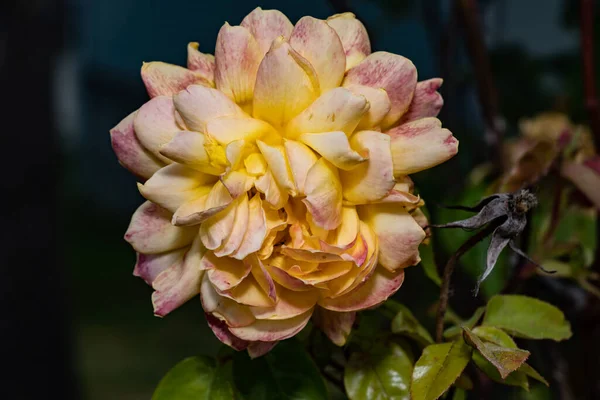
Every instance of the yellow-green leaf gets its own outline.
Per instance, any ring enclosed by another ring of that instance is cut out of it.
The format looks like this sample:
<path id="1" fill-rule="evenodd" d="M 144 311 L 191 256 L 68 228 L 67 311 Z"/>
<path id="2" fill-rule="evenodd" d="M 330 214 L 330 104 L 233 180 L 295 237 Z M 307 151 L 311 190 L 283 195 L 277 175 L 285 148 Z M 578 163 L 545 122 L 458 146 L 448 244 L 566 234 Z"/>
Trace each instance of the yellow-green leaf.
<path id="1" fill-rule="evenodd" d="M 528 376 L 546 385 L 547 386 L 549 386 L 549 384 L 542 375 L 538 373 L 535 369 L 525 362 L 518 370 L 519 372 L 523 372 L 524 373 Z"/>
<path id="2" fill-rule="evenodd" d="M 512 372 L 518 369 L 525 361 L 529 357 L 530 352 L 521 349 L 504 347 L 488 342 L 483 342 L 480 338 L 467 328 L 463 328 L 465 341 L 470 345 L 478 350 L 480 354 L 486 358 L 494 367 L 496 367 L 502 378 L 504 379 Z"/>
<path id="3" fill-rule="evenodd" d="M 560 341 L 568 338 L 572 335 L 569 321 L 565 320 L 564 314 L 557 308 L 552 305 L 537 299 L 525 296 L 517 295 L 499 295 L 494 297 L 488 302 L 485 316 L 482 325 L 487 326 L 494 326 L 507 331 L 513 335 L 519 337 L 534 339 L 552 339 L 556 341 Z"/>
<path id="4" fill-rule="evenodd" d="M 436 344 L 426 347 L 423 351 L 423 353 L 415 365 L 413 372 L 411 390 L 412 400 L 434 400 L 440 397 L 459 377 L 471 358 L 471 350 L 462 339 L 451 343 Z"/>
<path id="5" fill-rule="evenodd" d="M 391 325 L 391 329 L 393 333 L 401 334 L 410 337 L 418 342 L 422 345 L 425 346 L 433 343 L 433 339 L 429 333 L 414 316 L 410 310 L 405 306 L 399 303 L 394 302 L 393 306 L 396 313 L 396 315 L 393 319 Z"/>
<path id="6" fill-rule="evenodd" d="M 409 388 L 413 367 L 411 358 L 401 346 L 391 341 L 373 345 L 369 351 L 352 353 L 346 366 L 344 374 L 344 385 L 350 400 L 410 400 Z"/>
<path id="7" fill-rule="evenodd" d="M 480 307 L 475 310 L 473 315 L 467 320 L 463 321 L 461 324 L 449 327 L 443 333 L 443 338 L 449 339 L 462 334 L 462 327 L 465 326 L 470 329 L 474 327 L 483 315 L 485 311 L 485 307 Z"/>
<path id="8" fill-rule="evenodd" d="M 478 352 L 474 352 L 472 358 L 477 367 L 487 375 L 491 379 L 496 382 L 507 385 L 520 387 L 528 391 L 529 389 L 529 383 L 527 377 L 525 373 L 518 370 L 510 374 L 503 380 L 497 369 Z"/>
<path id="9" fill-rule="evenodd" d="M 516 349 L 517 346 L 513 339 L 504 331 L 498 328 L 490 326 L 478 326 L 473 329 L 472 332 L 484 341 L 492 342 L 497 345 L 509 348 Z"/>

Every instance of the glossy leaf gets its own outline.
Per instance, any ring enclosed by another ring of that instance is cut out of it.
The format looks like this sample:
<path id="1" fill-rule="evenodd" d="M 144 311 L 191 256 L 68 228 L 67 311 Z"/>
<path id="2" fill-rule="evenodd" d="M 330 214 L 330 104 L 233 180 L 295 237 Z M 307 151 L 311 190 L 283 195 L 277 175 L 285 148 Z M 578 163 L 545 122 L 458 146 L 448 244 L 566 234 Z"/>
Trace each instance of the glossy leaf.
<path id="1" fill-rule="evenodd" d="M 483 372 L 491 379 L 496 382 L 507 385 L 520 387 L 526 390 L 529 390 L 529 383 L 527 377 L 525 373 L 518 370 L 510 374 L 504 379 L 500 375 L 497 369 L 478 352 L 474 352 L 472 358 L 477 367 Z"/>
<path id="2" fill-rule="evenodd" d="M 391 329 L 393 333 L 405 335 L 415 340 L 424 346 L 428 345 L 433 343 L 433 339 L 429 333 L 414 316 L 410 310 L 405 306 L 399 303 L 394 302 L 394 309 L 397 313 L 393 319 L 391 325 Z"/>
<path id="3" fill-rule="evenodd" d="M 451 343 L 435 344 L 425 348 L 422 355 L 415 365 L 413 372 L 411 388 L 412 400 L 434 400 L 440 397 L 459 377 L 471 358 L 471 348 L 465 344 L 463 340 L 459 340 Z"/>
<path id="4" fill-rule="evenodd" d="M 487 326 L 494 326 L 507 331 L 514 336 L 533 339 L 552 339 L 556 341 L 560 341 L 569 338 L 571 334 L 570 322 L 566 321 L 563 313 L 557 308 L 550 304 L 534 298 L 518 295 L 503 295 L 499 296 L 495 296 L 488 302 L 485 316 L 482 325 Z"/>
<path id="5" fill-rule="evenodd" d="M 328 393 L 324 382 L 316 366 L 305 351 L 302 345 L 292 338 L 281 342 L 272 350 L 264 356 L 252 360 L 245 352 L 235 353 L 233 361 L 233 376 L 236 387 L 245 400 L 276 400 L 299 399 L 312 399 L 319 400 L 328 398 Z"/>
<path id="6" fill-rule="evenodd" d="M 369 351 L 352 353 L 345 368 L 344 379 L 344 385 L 350 400 L 410 400 L 409 388 L 413 367 L 410 355 L 399 345 L 393 342 L 384 342 L 371 347 Z"/>
<path id="7" fill-rule="evenodd" d="M 462 326 L 472 329 L 479 321 L 483 315 L 485 311 L 485 307 L 480 307 L 475 310 L 473 315 L 467 320 L 460 324 L 447 328 L 443 333 L 443 338 L 449 339 L 462 334 Z"/>
<path id="8" fill-rule="evenodd" d="M 484 342 L 476 335 L 472 331 L 465 327 L 463 329 L 465 341 L 470 345 L 479 351 L 479 353 L 487 359 L 490 363 L 495 366 L 503 379 L 504 379 L 512 372 L 519 368 L 529 356 L 530 352 L 521 349 L 504 347 L 488 342 Z"/>
<path id="9" fill-rule="evenodd" d="M 235 399 L 234 388 L 232 382 L 231 361 L 218 366 L 214 359 L 203 356 L 186 358 L 174 367 L 163 377 L 153 395 L 152 400 L 200 400 L 204 399 L 209 400 L 230 400 Z"/>

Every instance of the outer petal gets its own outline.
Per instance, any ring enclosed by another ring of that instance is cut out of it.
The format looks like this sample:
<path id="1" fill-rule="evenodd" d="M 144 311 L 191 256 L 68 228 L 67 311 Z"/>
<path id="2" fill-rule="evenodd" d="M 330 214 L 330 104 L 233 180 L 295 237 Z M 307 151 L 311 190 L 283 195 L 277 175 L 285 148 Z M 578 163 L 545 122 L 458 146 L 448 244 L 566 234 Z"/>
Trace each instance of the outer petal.
<path id="1" fill-rule="evenodd" d="M 224 94 L 218 90 L 203 86 L 197 85 L 192 85 L 185 90 L 180 92 L 173 97 L 173 101 L 178 112 L 189 129 L 200 132 L 205 133 L 206 124 L 210 119 L 226 116 L 245 116 L 243 110 Z"/>
<path id="2" fill-rule="evenodd" d="M 339 37 L 334 30 L 324 21 L 306 15 L 297 22 L 292 33 L 289 41 L 292 47 L 314 67 L 318 77 L 321 90 L 323 92 L 339 86 L 343 78 L 346 67 L 346 59 L 343 47 Z"/>
<path id="3" fill-rule="evenodd" d="M 172 265 L 181 261 L 188 250 L 188 247 L 178 249 L 158 254 L 147 254 L 137 253 L 137 259 L 133 274 L 135 276 L 142 278 L 150 287 L 157 276 Z"/>
<path id="4" fill-rule="evenodd" d="M 391 271 L 413 265 L 417 264 L 420 260 L 418 247 L 425 238 L 426 234 L 423 230 L 408 212 L 394 204 L 374 204 L 362 207 L 360 211 L 363 218 L 373 230 L 377 236 L 379 245 L 379 263 L 384 267 Z"/>
<path id="5" fill-rule="evenodd" d="M 351 170 L 368 159 L 357 152 L 353 150 L 350 146 L 347 135 L 344 132 L 338 131 L 337 132 L 317 133 L 306 133 L 301 135 L 298 139 L 309 146 L 339 169 Z"/>
<path id="6" fill-rule="evenodd" d="M 241 25 L 250 31 L 257 41 L 261 52 L 261 59 L 271 47 L 272 43 L 276 38 L 281 36 L 288 40 L 293 29 L 293 25 L 284 14 L 277 10 L 263 10 L 259 7 L 255 9 L 242 20 Z"/>
<path id="7" fill-rule="evenodd" d="M 411 61 L 401 56 L 385 52 L 375 52 L 367 57 L 359 64 L 349 70 L 344 81 L 343 85 L 358 84 L 378 88 L 382 88 L 386 91 L 391 103 L 391 108 L 388 114 L 384 119 L 382 123 L 384 127 L 390 126 L 397 122 L 402 115 L 406 112 L 412 100 L 417 81 L 417 72 L 415 67 Z"/>
<path id="8" fill-rule="evenodd" d="M 225 209 L 232 202 L 232 197 L 227 189 L 222 182 L 217 181 L 207 195 L 197 198 L 185 203 L 179 207 L 173 216 L 172 223 L 177 226 L 189 226 L 198 224 L 203 222 L 207 219 Z"/>
<path id="9" fill-rule="evenodd" d="M 228 116 L 213 119 L 207 123 L 206 131 L 221 144 L 226 145 L 236 140 L 243 140 L 252 141 L 260 137 L 268 135 L 278 136 L 278 133 L 269 124 L 263 121 L 248 117 Z"/>
<path id="10" fill-rule="evenodd" d="M 454 156 L 458 151 L 458 140 L 455 139 L 450 131 L 441 127 L 441 122 L 436 118 L 425 118 L 401 125 L 387 132 L 391 139 L 391 146 L 394 165 L 394 175 L 403 175 L 415 173 L 432 167 L 444 162 Z"/>
<path id="11" fill-rule="evenodd" d="M 374 273 L 365 284 L 345 295 L 334 298 L 324 298 L 319 301 L 319 305 L 328 310 L 342 312 L 346 312 L 357 311 L 376 306 L 382 303 L 386 300 L 398 290 L 402 284 L 404 279 L 404 271 L 402 270 L 393 273 L 381 268 L 377 268 Z"/>
<path id="12" fill-rule="evenodd" d="M 221 320 L 209 313 L 205 313 L 206 319 L 209 326 L 215 335 L 221 342 L 234 349 L 238 351 L 244 350 L 249 346 L 249 342 L 243 340 L 237 337 L 230 332 L 229 328 L 225 322 Z"/>
<path id="13" fill-rule="evenodd" d="M 255 117 L 266 121 L 278 128 L 301 112 L 318 97 L 320 90 L 316 73 L 308 61 L 298 54 L 283 38 L 279 37 L 274 41 L 272 46 L 259 66 L 255 88 L 253 113 Z"/>
<path id="14" fill-rule="evenodd" d="M 171 141 L 174 136 L 180 129 L 175 120 L 175 109 L 171 97 L 160 96 L 152 99 L 141 107 L 135 117 L 134 122 L 134 126 L 135 132 L 142 145 L 154 155 L 167 163 L 171 162 L 159 153 L 160 147 Z"/>
<path id="15" fill-rule="evenodd" d="M 217 39 L 215 51 L 215 60 L 216 64 L 215 75 L 215 82 L 216 88 L 224 93 L 230 98 L 240 105 L 251 104 L 257 72 L 262 56 L 257 42 L 249 30 L 241 26 L 231 26 L 226 22 L 219 32 Z"/>
<path id="16" fill-rule="evenodd" d="M 219 165 L 214 165 L 206 149 L 207 140 L 204 134 L 198 132 L 188 131 L 179 131 L 174 136 L 172 140 L 164 145 L 160 149 L 160 154 L 174 161 L 196 170 L 213 175 L 219 175 L 225 172 L 225 168 Z"/>
<path id="17" fill-rule="evenodd" d="M 362 85 L 348 85 L 347 88 L 356 94 L 364 96 L 367 100 L 370 106 L 368 111 L 361 120 L 356 129 L 359 130 L 366 130 L 378 127 L 389 112 L 391 108 L 391 103 L 385 89 L 371 87 Z"/>
<path id="18" fill-rule="evenodd" d="M 188 202 L 196 199 L 208 193 L 212 185 L 204 186 L 217 181 L 214 176 L 204 174 L 195 170 L 190 169 L 180 164 L 172 164 L 163 168 L 157 172 L 144 184 L 138 184 L 138 188 L 141 194 L 147 199 L 174 213 L 179 207 Z"/>
<path id="19" fill-rule="evenodd" d="M 208 278 L 208 274 L 204 274 L 201 284 L 200 296 L 205 312 L 210 313 L 221 320 L 225 320 L 228 326 L 235 327 L 246 326 L 253 323 L 255 319 L 247 306 L 239 304 L 232 300 L 217 293 L 215 289 Z"/>
<path id="20" fill-rule="evenodd" d="M 214 55 L 202 53 L 198 49 L 200 45 L 196 42 L 189 42 L 187 49 L 188 53 L 187 60 L 187 67 L 205 79 L 209 83 L 211 87 L 214 87 L 214 81 L 215 59 Z"/>
<path id="21" fill-rule="evenodd" d="M 309 169 L 305 184 L 306 197 L 303 201 L 311 215 L 315 223 L 322 228 L 330 230 L 334 229 L 341 223 L 342 205 L 342 188 L 336 168 L 323 158 L 322 158 Z"/>
<path id="22" fill-rule="evenodd" d="M 159 62 L 150 62 L 143 64 L 141 71 L 141 76 L 150 97 L 163 96 L 171 96 L 186 88 L 188 86 L 194 84 L 200 84 L 211 85 L 202 75 L 188 69 L 176 65 Z"/>
<path id="23" fill-rule="evenodd" d="M 292 195 L 296 195 L 296 188 L 295 188 L 290 168 L 287 162 L 285 151 L 283 146 L 271 146 L 259 140 L 257 144 L 269 167 L 278 185 Z"/>
<path id="24" fill-rule="evenodd" d="M 152 285 L 155 290 L 152 296 L 152 300 L 155 315 L 160 316 L 164 316 L 185 303 L 200 292 L 200 287 L 203 271 L 200 270 L 199 265 L 200 258 L 205 250 L 197 236 L 195 241 L 182 259 L 172 265 L 157 276 Z"/>
<path id="25" fill-rule="evenodd" d="M 134 126 L 134 120 L 137 112 L 134 112 L 121 121 L 117 126 L 110 130 L 111 145 L 120 163 L 127 169 L 138 177 L 144 180 L 148 179 L 165 164 L 161 161 L 142 146 L 135 133 Z"/>
<path id="26" fill-rule="evenodd" d="M 313 317 L 313 321 L 317 327 L 319 327 L 329 338 L 332 342 L 338 346 L 342 346 L 345 345 L 347 339 L 350 334 L 352 326 L 355 320 L 356 314 L 355 312 L 336 312 L 327 310 L 320 307 L 316 307 Z"/>
<path id="27" fill-rule="evenodd" d="M 361 131 L 352 136 L 350 143 L 352 147 L 362 154 L 367 153 L 369 160 L 350 171 L 340 171 L 340 177 L 342 182 L 344 198 L 357 204 L 363 202 L 374 201 L 386 196 L 393 187 L 395 183 L 393 173 L 392 153 L 390 147 L 390 139 L 388 135 L 373 131 Z"/>
<path id="28" fill-rule="evenodd" d="M 289 122 L 286 126 L 286 135 L 292 139 L 303 133 L 311 132 L 315 133 L 337 131 L 342 131 L 350 136 L 369 109 L 369 104 L 365 96 L 361 94 L 354 94 L 351 90 L 344 88 L 336 88 L 325 93 L 321 96 L 305 110 Z"/>
<path id="29" fill-rule="evenodd" d="M 271 342 L 286 339 L 295 335 L 305 327 L 309 320 L 312 313 L 312 309 L 305 313 L 293 318 L 281 320 L 258 320 L 249 326 L 237 328 L 230 328 L 230 331 L 236 336 L 244 340 Z"/>
<path id="30" fill-rule="evenodd" d="M 346 13 L 338 14 L 332 16 L 327 19 L 327 23 L 335 30 L 341 41 L 346 55 L 346 69 L 349 69 L 360 63 L 363 59 L 371 53 L 371 47 L 368 34 L 364 26 L 360 21 L 356 19 L 354 14 L 347 12 Z"/>
<path id="31" fill-rule="evenodd" d="M 400 123 L 405 123 L 422 118 L 431 117 L 436 117 L 439 113 L 444 103 L 443 98 L 437 90 L 441 87 L 444 79 L 438 78 L 434 78 L 425 81 L 417 82 L 413 99 L 406 114 L 401 118 Z"/>
<path id="32" fill-rule="evenodd" d="M 250 343 L 247 349 L 249 355 L 251 359 L 257 358 L 263 356 L 274 348 L 278 343 L 278 341 L 272 342 L 267 342 L 255 341 Z"/>
<path id="33" fill-rule="evenodd" d="M 305 183 L 308 172 L 312 166 L 316 163 L 318 158 L 310 148 L 299 142 L 291 140 L 286 140 L 284 143 L 284 147 L 286 155 L 297 191 L 300 195 L 305 194 Z"/>
<path id="34" fill-rule="evenodd" d="M 135 250 L 141 253 L 148 254 L 153 254 L 160 253 L 184 247 L 191 243 L 196 235 L 197 229 L 184 227 L 176 227 L 171 224 L 171 214 L 166 210 L 152 203 L 147 201 L 140 206 L 133 215 L 129 226 L 125 235 L 125 240 L 130 243 Z"/>

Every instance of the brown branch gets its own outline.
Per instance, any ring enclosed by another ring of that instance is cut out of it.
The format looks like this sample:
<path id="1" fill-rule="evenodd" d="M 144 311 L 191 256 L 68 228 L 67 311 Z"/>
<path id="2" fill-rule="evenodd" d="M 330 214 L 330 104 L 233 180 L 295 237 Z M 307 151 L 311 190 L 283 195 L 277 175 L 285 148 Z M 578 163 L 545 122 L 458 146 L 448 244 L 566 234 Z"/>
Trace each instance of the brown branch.
<path id="1" fill-rule="evenodd" d="M 498 225 L 491 223 L 490 224 L 469 238 L 449 259 L 445 266 L 440 291 L 440 299 L 437 311 L 436 320 L 436 340 L 438 343 L 442 341 L 442 337 L 444 325 L 444 319 L 448 304 L 451 278 L 456 265 L 459 259 L 469 250 L 486 237 L 489 236 Z"/>
<path id="2" fill-rule="evenodd" d="M 476 79 L 478 95 L 486 127 L 486 132 L 485 139 L 488 146 L 491 158 L 495 163 L 496 168 L 500 168 L 502 160 L 502 141 L 504 133 L 504 129 L 502 125 L 502 119 L 500 116 L 496 89 L 495 87 L 488 54 L 484 40 L 484 35 L 480 19 L 478 6 L 476 0 L 455 0 L 455 7 L 461 22 L 468 52 L 474 71 Z"/>

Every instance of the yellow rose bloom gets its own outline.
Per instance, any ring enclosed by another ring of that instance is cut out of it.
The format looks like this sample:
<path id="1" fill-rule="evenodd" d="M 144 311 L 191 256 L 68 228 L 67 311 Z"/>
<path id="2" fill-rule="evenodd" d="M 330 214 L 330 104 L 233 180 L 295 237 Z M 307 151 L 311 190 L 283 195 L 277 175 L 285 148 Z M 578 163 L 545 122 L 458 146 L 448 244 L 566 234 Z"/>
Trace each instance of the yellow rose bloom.
<path id="1" fill-rule="evenodd" d="M 457 154 L 458 142 L 436 117 L 443 103 L 438 91 L 441 78 L 417 82 L 417 70 L 410 60 L 398 55 L 371 51 L 369 37 L 362 23 L 349 13 L 335 15 L 325 20 L 303 17 L 294 26 L 280 11 L 256 8 L 237 26 L 223 25 L 218 35 L 214 56 L 199 52 L 197 43 L 188 44 L 188 68 L 157 62 L 143 64 L 142 77 L 151 99 L 111 130 L 112 147 L 123 165 L 141 179 L 139 190 L 147 200 L 134 214 L 125 237 L 139 255 L 134 272 L 152 286 L 155 315 L 163 316 L 199 294 L 209 325 L 221 341 L 238 350 L 246 349 L 253 358 L 266 353 L 279 341 L 295 335 L 312 319 L 337 345 L 344 345 L 357 311 L 379 305 L 399 289 L 404 279 L 403 268 L 419 263 L 419 246 L 426 236 L 423 228 L 427 222 L 418 208 L 423 205 L 407 175 L 438 165 Z"/>

